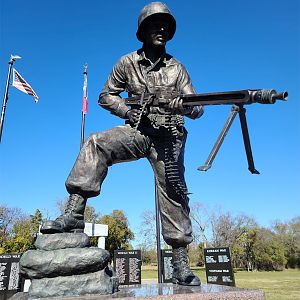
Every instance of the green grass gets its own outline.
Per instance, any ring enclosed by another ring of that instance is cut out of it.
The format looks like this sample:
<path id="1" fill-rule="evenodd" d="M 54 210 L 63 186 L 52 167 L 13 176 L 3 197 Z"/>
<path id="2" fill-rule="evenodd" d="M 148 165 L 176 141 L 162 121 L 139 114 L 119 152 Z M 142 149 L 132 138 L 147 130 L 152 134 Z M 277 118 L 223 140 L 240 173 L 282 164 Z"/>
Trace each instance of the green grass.
<path id="1" fill-rule="evenodd" d="M 300 270 L 285 270 L 281 272 L 249 272 L 241 271 L 236 274 L 236 283 L 237 287 L 259 289 L 264 291 L 266 296 L 266 300 L 293 300 L 300 299 Z"/>
<path id="2" fill-rule="evenodd" d="M 258 289 L 265 291 L 266 300 L 300 300 L 300 270 L 285 270 L 281 272 L 253 272 L 239 271 L 235 273 L 236 286 L 240 288 Z M 152 266 L 142 266 L 142 279 L 157 279 L 157 271 L 156 267 Z M 202 282 L 206 282 L 206 277 L 204 268 L 191 268 L 200 278 Z"/>

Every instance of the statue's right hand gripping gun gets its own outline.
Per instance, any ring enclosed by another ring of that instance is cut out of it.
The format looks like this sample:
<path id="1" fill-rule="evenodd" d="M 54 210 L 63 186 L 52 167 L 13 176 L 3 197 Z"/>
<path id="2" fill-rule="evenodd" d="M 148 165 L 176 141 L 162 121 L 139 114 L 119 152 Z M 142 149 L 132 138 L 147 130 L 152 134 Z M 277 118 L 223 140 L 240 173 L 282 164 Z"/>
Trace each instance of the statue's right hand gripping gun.
<path id="1" fill-rule="evenodd" d="M 146 107 L 147 105 L 163 107 L 168 107 L 169 101 L 178 96 L 183 99 L 183 106 L 195 106 L 200 105 L 204 106 L 209 105 L 233 105 L 231 112 L 209 156 L 204 165 L 198 168 L 198 170 L 207 171 L 211 166 L 225 138 L 236 115 L 239 114 L 239 116 L 244 143 L 246 153 L 248 162 L 248 169 L 253 174 L 259 174 L 259 172 L 255 169 L 246 118 L 246 110 L 243 106 L 255 103 L 266 104 L 274 104 L 278 100 L 288 100 L 288 92 L 277 93 L 275 89 L 257 89 L 253 90 L 245 90 L 197 94 L 183 94 L 183 95 L 176 93 L 147 93 L 142 95 L 142 97 L 136 96 L 124 99 L 127 105 Z"/>

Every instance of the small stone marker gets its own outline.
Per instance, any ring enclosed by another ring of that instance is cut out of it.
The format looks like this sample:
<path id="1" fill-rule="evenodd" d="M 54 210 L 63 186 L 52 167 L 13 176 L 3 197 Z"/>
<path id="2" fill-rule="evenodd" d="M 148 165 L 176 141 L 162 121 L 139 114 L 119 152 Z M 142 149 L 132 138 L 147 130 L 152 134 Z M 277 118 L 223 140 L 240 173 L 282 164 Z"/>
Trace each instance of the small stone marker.
<path id="1" fill-rule="evenodd" d="M 114 250 L 114 267 L 117 276 L 119 280 L 119 285 L 132 285 L 141 284 L 141 250 Z"/>
<path id="2" fill-rule="evenodd" d="M 206 271 L 207 283 L 223 285 L 231 286 L 235 286 L 235 282 L 234 277 L 230 256 L 230 252 L 228 247 L 224 247 L 220 248 L 208 248 L 204 249 L 204 254 Z"/>
<path id="3" fill-rule="evenodd" d="M 170 249 L 163 249 L 161 250 L 162 268 L 162 277 L 163 283 L 170 283 L 172 282 L 173 266 L 173 251 Z"/>
<path id="4" fill-rule="evenodd" d="M 21 254 L 1 254 L 0 257 L 0 299 L 7 299 L 20 290 L 19 264 L 19 259 L 20 261 Z"/>

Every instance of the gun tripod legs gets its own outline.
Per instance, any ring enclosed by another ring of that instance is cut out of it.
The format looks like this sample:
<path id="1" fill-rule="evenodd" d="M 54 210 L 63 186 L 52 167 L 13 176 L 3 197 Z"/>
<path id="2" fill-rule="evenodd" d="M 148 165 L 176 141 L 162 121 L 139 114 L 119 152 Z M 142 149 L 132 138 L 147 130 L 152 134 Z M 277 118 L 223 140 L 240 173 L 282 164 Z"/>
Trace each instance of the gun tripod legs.
<path id="1" fill-rule="evenodd" d="M 197 168 L 200 171 L 206 171 L 211 168 L 213 162 L 225 138 L 240 108 L 238 106 L 234 105 L 233 104 L 231 111 L 231 112 L 226 122 L 213 147 L 213 148 L 210 153 L 209 156 L 204 165 Z"/>

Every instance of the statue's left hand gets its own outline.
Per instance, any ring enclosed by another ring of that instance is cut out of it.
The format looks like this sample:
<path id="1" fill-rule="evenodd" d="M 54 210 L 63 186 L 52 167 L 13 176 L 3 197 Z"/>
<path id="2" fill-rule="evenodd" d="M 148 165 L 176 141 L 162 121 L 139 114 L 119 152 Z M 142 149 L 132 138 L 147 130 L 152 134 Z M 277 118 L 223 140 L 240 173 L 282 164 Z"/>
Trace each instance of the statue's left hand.
<path id="1" fill-rule="evenodd" d="M 183 106 L 183 99 L 179 98 L 181 97 L 176 97 L 169 103 L 169 107 L 172 113 L 176 114 L 185 115 L 191 113 L 192 109 L 192 107 L 190 106 Z"/>
<path id="2" fill-rule="evenodd" d="M 136 109 L 132 109 L 128 111 L 127 110 L 126 117 L 127 118 L 128 118 L 131 124 L 136 124 L 134 123 L 138 122 L 140 113 L 140 110 Z"/>

